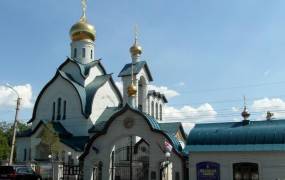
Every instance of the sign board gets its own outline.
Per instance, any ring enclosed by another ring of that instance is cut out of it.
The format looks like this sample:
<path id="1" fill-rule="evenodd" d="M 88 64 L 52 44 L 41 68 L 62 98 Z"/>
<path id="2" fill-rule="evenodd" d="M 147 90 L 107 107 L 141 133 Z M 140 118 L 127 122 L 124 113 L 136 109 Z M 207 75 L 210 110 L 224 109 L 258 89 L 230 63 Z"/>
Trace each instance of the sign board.
<path id="1" fill-rule="evenodd" d="M 197 180 L 220 180 L 220 165 L 218 163 L 212 162 L 201 162 L 196 165 L 197 173 Z"/>

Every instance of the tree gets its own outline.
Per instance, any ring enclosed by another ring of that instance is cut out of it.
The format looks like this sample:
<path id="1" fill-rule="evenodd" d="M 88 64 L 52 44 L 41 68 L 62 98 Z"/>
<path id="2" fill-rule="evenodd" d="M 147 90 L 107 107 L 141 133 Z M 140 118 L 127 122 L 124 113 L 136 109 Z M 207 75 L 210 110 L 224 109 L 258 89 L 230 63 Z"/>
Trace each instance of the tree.
<path id="1" fill-rule="evenodd" d="M 10 154 L 11 146 L 13 131 L 13 124 L 11 123 L 4 122 L 0 122 L 0 160 L 6 160 L 8 159 Z M 17 128 L 18 132 L 21 132 L 26 130 L 30 128 L 26 123 L 18 122 Z"/>
<path id="2" fill-rule="evenodd" d="M 44 127 L 40 137 L 41 137 L 41 143 L 49 147 L 49 152 L 51 153 L 52 157 L 54 157 L 58 156 L 60 147 L 60 139 L 58 135 L 54 129 L 54 128 L 51 122 L 48 122 Z"/>
<path id="3" fill-rule="evenodd" d="M 9 157 L 10 149 L 7 138 L 4 133 L 2 129 L 0 131 L 0 145 L 1 143 L 0 148 L 0 160 L 7 160 Z"/>

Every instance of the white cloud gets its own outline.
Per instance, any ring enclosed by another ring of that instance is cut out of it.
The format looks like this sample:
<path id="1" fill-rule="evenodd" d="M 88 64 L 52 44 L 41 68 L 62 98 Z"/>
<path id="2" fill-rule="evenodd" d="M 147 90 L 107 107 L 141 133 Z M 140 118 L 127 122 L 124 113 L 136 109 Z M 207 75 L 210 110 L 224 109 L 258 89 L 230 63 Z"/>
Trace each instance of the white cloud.
<path id="1" fill-rule="evenodd" d="M 149 85 L 149 90 L 154 90 L 158 92 L 163 93 L 168 99 L 172 98 L 176 96 L 179 96 L 179 93 L 177 91 L 170 89 L 169 88 L 165 86 L 161 86 Z"/>
<path id="2" fill-rule="evenodd" d="M 193 107 L 189 105 L 185 106 L 181 108 L 177 108 L 170 106 L 165 106 L 164 111 L 164 120 L 167 122 L 173 122 L 177 121 L 182 122 L 185 129 L 188 132 L 194 127 L 195 123 L 209 122 L 213 122 L 216 118 L 217 113 L 211 105 L 207 103 L 205 103 L 196 108 Z"/>
<path id="3" fill-rule="evenodd" d="M 262 98 L 264 99 L 255 100 L 252 105 L 253 110 L 256 112 L 257 112 L 263 113 L 262 117 L 259 118 L 261 119 L 265 119 L 266 113 L 268 111 L 273 112 L 274 114 L 274 118 L 285 118 L 285 101 L 279 98 Z"/>
<path id="4" fill-rule="evenodd" d="M 32 108 L 34 103 L 32 99 L 32 87 L 30 84 L 26 84 L 24 85 L 14 86 L 13 88 L 18 92 L 20 97 L 21 97 L 21 107 L 26 108 Z M 5 86 L 0 86 L 0 107 L 8 107 L 15 106 L 16 104 L 17 95 L 9 88 Z"/>
<path id="5" fill-rule="evenodd" d="M 179 96 L 179 93 L 177 91 L 170 89 L 169 88 L 165 86 L 160 86 L 150 85 L 148 86 L 149 90 L 154 90 L 158 92 L 163 93 L 168 99 L 172 98 L 176 96 Z M 123 92 L 123 85 L 122 81 L 116 81 L 115 83 L 118 88 L 119 89 L 122 94 Z"/>

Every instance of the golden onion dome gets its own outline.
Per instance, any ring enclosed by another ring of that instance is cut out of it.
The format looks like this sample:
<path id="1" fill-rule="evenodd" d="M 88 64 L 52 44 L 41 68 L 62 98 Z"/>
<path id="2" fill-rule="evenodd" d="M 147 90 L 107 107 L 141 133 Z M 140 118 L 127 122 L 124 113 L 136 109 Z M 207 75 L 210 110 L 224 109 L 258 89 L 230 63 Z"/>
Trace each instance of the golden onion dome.
<path id="1" fill-rule="evenodd" d="M 79 21 L 71 27 L 70 32 L 70 36 L 72 40 L 73 41 L 77 41 L 82 40 L 89 39 L 93 41 L 95 41 L 96 37 L 96 31 L 93 25 L 89 24 L 86 20 L 82 20 L 82 19 Z"/>
<path id="2" fill-rule="evenodd" d="M 128 95 L 131 96 L 135 96 L 137 92 L 137 89 L 135 85 L 131 84 L 128 88 Z"/>
<path id="3" fill-rule="evenodd" d="M 134 56 L 141 55 L 142 53 L 142 47 L 139 45 L 138 44 L 136 40 L 133 46 L 131 46 L 130 51 L 131 55 Z"/>

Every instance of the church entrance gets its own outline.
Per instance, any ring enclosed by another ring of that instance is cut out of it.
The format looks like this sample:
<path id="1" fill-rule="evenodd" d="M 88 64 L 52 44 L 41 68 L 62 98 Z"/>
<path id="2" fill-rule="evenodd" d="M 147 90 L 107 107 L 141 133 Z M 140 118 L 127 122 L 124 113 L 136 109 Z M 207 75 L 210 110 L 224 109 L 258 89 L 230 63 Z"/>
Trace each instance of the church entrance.
<path id="1" fill-rule="evenodd" d="M 111 153 L 111 165 L 110 170 L 111 176 L 111 180 L 148 180 L 149 170 L 149 145 L 144 139 L 137 136 L 131 136 L 123 139 L 120 144 L 116 144 L 113 148 L 112 152 Z"/>

